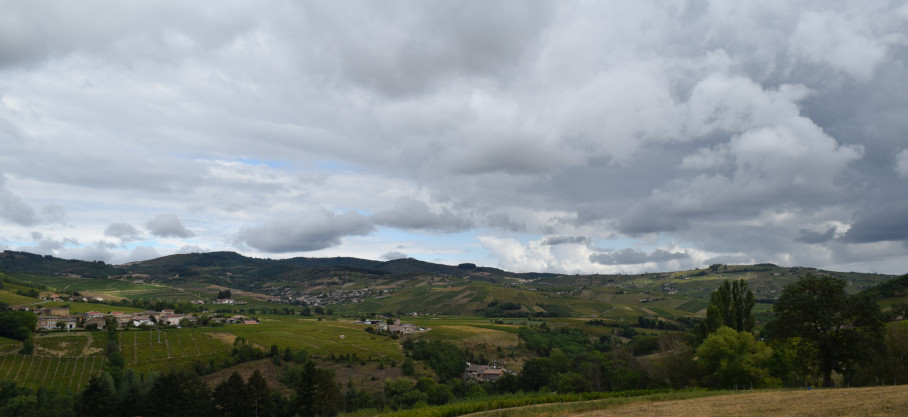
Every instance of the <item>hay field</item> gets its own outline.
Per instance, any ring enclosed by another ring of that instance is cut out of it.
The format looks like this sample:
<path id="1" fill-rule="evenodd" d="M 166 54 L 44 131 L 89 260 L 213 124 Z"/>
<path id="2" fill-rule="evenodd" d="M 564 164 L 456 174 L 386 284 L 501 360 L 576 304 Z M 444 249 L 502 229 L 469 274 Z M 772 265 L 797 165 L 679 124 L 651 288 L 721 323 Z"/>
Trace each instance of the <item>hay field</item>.
<path id="1" fill-rule="evenodd" d="M 908 411 L 908 385 L 897 386 L 843 389 L 826 389 L 779 391 L 758 391 L 728 395 L 662 402 L 631 403 L 588 412 L 573 414 L 564 414 L 574 417 L 643 416 L 849 416 L 905 416 Z"/>

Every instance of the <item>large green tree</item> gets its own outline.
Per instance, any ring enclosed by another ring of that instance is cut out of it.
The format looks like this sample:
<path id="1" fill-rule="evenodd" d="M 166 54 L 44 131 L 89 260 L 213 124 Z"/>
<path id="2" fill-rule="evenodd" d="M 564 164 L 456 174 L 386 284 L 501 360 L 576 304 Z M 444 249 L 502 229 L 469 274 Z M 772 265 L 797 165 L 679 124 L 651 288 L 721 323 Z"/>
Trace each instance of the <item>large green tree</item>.
<path id="1" fill-rule="evenodd" d="M 768 333 L 775 338 L 799 337 L 815 346 L 813 352 L 823 379 L 823 386 L 833 386 L 832 372 L 837 371 L 847 378 L 853 373 L 855 364 L 871 357 L 882 344 L 884 327 L 880 308 L 872 297 L 865 295 L 848 295 L 845 280 L 829 276 L 818 277 L 808 274 L 792 284 L 785 287 L 773 307 L 776 317 L 768 326 Z"/>
<path id="2" fill-rule="evenodd" d="M 755 323 L 755 318 L 752 312 L 755 302 L 755 297 L 744 278 L 736 281 L 725 280 L 710 296 L 710 303 L 707 309 L 707 317 L 699 326 L 697 330 L 699 340 L 705 340 L 708 335 L 715 332 L 724 325 L 736 331 L 744 331 L 749 332 L 753 330 Z"/>
<path id="3" fill-rule="evenodd" d="M 726 388 L 752 386 L 758 388 L 780 385 L 780 380 L 771 377 L 767 366 L 772 354 L 772 349 L 762 342 L 756 341 L 752 333 L 748 332 L 738 332 L 727 326 L 723 326 L 714 333 L 710 334 L 697 350 L 697 365 L 704 372 L 703 381 L 706 386 L 717 388 Z"/>

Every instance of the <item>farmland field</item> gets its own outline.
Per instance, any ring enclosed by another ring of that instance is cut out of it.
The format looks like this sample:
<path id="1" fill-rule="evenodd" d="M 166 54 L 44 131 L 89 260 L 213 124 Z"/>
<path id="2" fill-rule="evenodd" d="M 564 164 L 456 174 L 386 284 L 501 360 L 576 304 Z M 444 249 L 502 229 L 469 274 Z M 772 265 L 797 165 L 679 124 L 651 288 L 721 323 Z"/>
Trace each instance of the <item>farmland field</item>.
<path id="1" fill-rule="evenodd" d="M 331 353 L 338 355 L 346 355 L 355 354 L 359 358 L 366 360 L 402 360 L 402 354 L 398 343 L 383 336 L 374 335 L 364 331 L 366 326 L 353 323 L 349 321 L 320 321 L 292 317 L 270 316 L 257 325 L 228 325 L 223 327 L 203 329 L 204 332 L 226 332 L 246 339 L 265 348 L 275 345 L 282 349 L 288 347 L 294 350 L 305 350 L 314 355 L 325 356 Z"/>
<path id="2" fill-rule="evenodd" d="M 159 331 L 155 330 L 122 331 L 118 333 L 121 354 L 127 367 L 139 372 L 157 371 L 190 366 L 195 362 L 207 363 L 211 359 L 221 360 L 229 354 L 231 347 L 222 341 L 217 339 L 206 333 L 193 329 L 168 329 Z"/>
<path id="3" fill-rule="evenodd" d="M 97 347 L 106 343 L 106 335 L 102 333 L 86 334 L 70 334 L 63 333 L 35 337 L 35 355 L 19 355 L 13 352 L 0 356 L 0 379 L 11 380 L 28 387 L 34 388 L 44 386 L 73 391 L 83 388 L 91 376 L 99 374 L 106 359 L 103 348 Z"/>
<path id="4" fill-rule="evenodd" d="M 581 417 L 636 416 L 669 415 L 678 416 L 755 416 L 778 415 L 819 416 L 903 416 L 908 408 L 908 385 L 899 386 L 840 389 L 769 391 L 756 391 L 739 394 L 673 401 L 657 402 L 640 402 L 616 406 L 590 412 L 561 414 Z M 527 416 L 536 414 L 506 414 Z"/>

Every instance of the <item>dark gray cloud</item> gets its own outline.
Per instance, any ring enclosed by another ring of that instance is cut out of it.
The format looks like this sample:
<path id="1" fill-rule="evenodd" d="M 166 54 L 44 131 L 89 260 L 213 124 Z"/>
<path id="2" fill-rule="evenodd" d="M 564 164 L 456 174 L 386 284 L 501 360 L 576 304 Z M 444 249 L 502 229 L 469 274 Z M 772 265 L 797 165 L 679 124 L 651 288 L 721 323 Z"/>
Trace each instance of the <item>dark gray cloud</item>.
<path id="1" fill-rule="evenodd" d="M 176 214 L 170 213 L 162 213 L 147 222 L 146 227 L 152 235 L 162 237 L 174 237 L 187 238 L 195 236 L 195 233 L 187 229 Z"/>
<path id="2" fill-rule="evenodd" d="M 236 242 L 264 252 L 274 253 L 303 252 L 313 251 L 333 247 L 339 245 L 344 237 L 369 234 L 374 230 L 374 226 L 366 216 L 353 212 L 337 214 L 323 208 L 316 208 L 292 217 L 270 220 L 261 225 L 242 229 L 235 238 Z"/>
<path id="3" fill-rule="evenodd" d="M 583 236 L 552 236 L 544 239 L 542 243 L 545 245 L 557 245 L 570 244 L 589 245 L 593 242 L 589 237 Z"/>
<path id="4" fill-rule="evenodd" d="M 595 254 L 590 256 L 590 261 L 596 263 L 606 265 L 631 265 L 642 264 L 651 262 L 658 263 L 676 260 L 683 260 L 689 258 L 688 254 L 681 252 L 671 252 L 663 250 L 656 250 L 649 254 L 643 251 L 638 251 L 631 248 L 625 248 L 625 249 Z"/>
<path id="5" fill-rule="evenodd" d="M 850 243 L 868 243 L 888 241 L 908 241 L 908 212 L 905 200 L 900 202 L 890 202 L 866 209 L 856 214 L 853 224 L 843 237 L 844 241 Z"/>
<path id="6" fill-rule="evenodd" d="M 817 244 L 829 242 L 835 237 L 836 227 L 834 226 L 829 228 L 824 232 L 819 232 L 803 229 L 799 230 L 796 241 L 809 244 Z"/>
<path id="7" fill-rule="evenodd" d="M 378 225 L 387 226 L 404 229 L 419 229 L 445 231 L 459 231 L 468 229 L 472 227 L 472 222 L 467 219 L 457 215 L 446 209 L 441 209 L 436 212 L 431 211 L 428 205 L 424 202 L 405 197 L 398 200 L 391 209 L 377 212 L 371 216 L 372 221 Z"/>

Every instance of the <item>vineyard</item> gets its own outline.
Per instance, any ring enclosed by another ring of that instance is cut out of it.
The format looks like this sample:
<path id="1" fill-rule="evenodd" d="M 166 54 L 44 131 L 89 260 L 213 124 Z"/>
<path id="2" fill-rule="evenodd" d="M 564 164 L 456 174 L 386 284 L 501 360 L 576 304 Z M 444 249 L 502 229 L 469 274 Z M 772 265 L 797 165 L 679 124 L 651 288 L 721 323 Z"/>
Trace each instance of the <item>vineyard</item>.
<path id="1" fill-rule="evenodd" d="M 5 350 L 6 354 L 0 356 L 0 379 L 15 381 L 21 385 L 32 388 L 43 386 L 72 391 L 80 389 L 86 384 L 91 376 L 99 374 L 105 362 L 104 347 L 107 341 L 105 333 L 77 333 L 75 334 L 61 334 L 43 335 L 35 338 L 35 350 L 33 355 L 21 355 L 14 353 L 19 349 Z"/>
<path id="2" fill-rule="evenodd" d="M 120 350 L 127 367 L 139 372 L 159 371 L 190 366 L 196 362 L 206 363 L 213 359 L 222 359 L 230 353 L 232 347 L 206 333 L 191 329 L 168 329 L 166 330 L 132 331 L 122 331 L 118 333 L 119 338 Z"/>
<path id="3" fill-rule="evenodd" d="M 0 357 L 0 380 L 11 380 L 30 388 L 42 386 L 71 391 L 82 390 L 92 376 L 100 374 L 106 361 L 107 334 L 103 332 L 48 333 L 35 338 L 35 350 L 33 355 L 17 355 L 19 343 L 0 345 L 3 353 Z M 170 329 L 159 331 L 122 331 L 118 333 L 122 354 L 127 367 L 139 372 L 162 371 L 190 366 L 195 362 L 207 363 L 211 359 L 221 359 L 229 354 L 230 346 L 206 334 L 188 329 Z"/>

